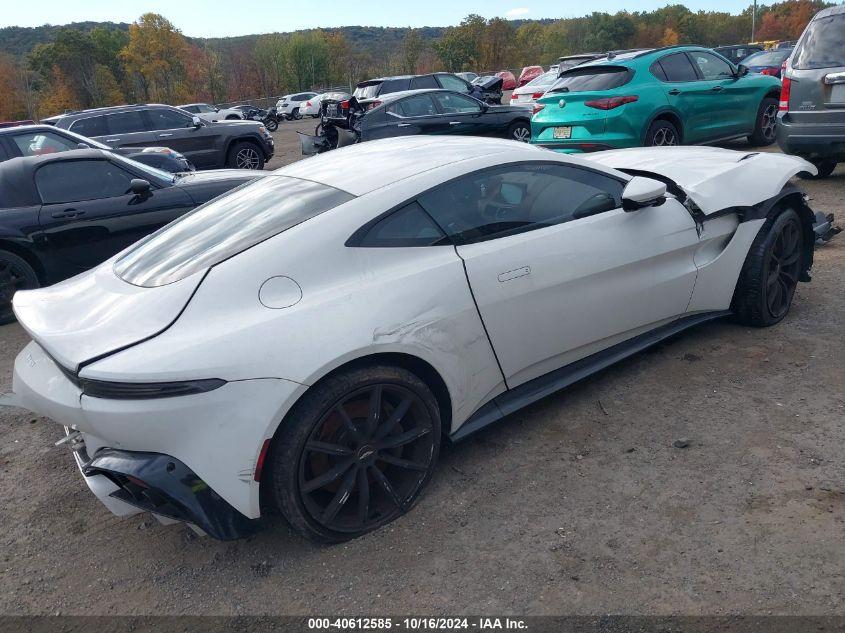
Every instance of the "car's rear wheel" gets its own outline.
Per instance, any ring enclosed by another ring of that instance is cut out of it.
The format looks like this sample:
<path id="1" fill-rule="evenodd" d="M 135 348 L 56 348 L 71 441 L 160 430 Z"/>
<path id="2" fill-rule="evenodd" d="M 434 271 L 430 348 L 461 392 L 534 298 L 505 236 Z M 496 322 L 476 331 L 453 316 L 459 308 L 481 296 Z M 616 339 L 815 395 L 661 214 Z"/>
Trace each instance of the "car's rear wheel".
<path id="1" fill-rule="evenodd" d="M 738 281 L 732 304 L 737 320 L 746 325 L 764 327 L 776 324 L 786 316 L 790 307 L 798 281 L 802 265 L 804 242 L 803 228 L 798 214 L 793 209 L 786 209 L 778 215 L 768 218 L 760 230 L 749 251 Z"/>
<path id="2" fill-rule="evenodd" d="M 302 118 L 299 108 L 295 108 L 292 112 L 291 114 L 291 118 L 295 120 L 298 120 Z"/>
<path id="3" fill-rule="evenodd" d="M 817 175 L 812 175 L 807 172 L 798 173 L 800 178 L 809 180 L 822 179 L 829 177 L 833 173 L 837 166 L 837 161 L 827 159 L 829 160 L 810 160 L 816 166 L 818 173 Z"/>
<path id="4" fill-rule="evenodd" d="M 645 142 L 645 146 L 674 146 L 680 144 L 680 136 L 676 127 L 670 122 L 666 120 L 657 120 L 651 124 L 646 134 Z"/>
<path id="5" fill-rule="evenodd" d="M 521 142 L 529 142 L 531 137 L 530 125 L 523 121 L 519 121 L 512 123 L 508 129 L 508 139 L 515 140 Z"/>
<path id="6" fill-rule="evenodd" d="M 269 478 L 277 505 L 294 529 L 310 539 L 320 542 L 339 542 L 359 536 L 394 520 L 412 507 L 429 481 L 438 457 L 440 440 L 440 421 L 438 403 L 425 383 L 412 373 L 402 368 L 390 366 L 374 366 L 354 369 L 331 376 L 310 389 L 291 411 L 274 439 L 270 462 Z"/>
<path id="7" fill-rule="evenodd" d="M 776 139 L 776 132 L 778 105 L 777 99 L 771 97 L 767 97 L 762 100 L 758 108 L 757 116 L 755 122 L 754 132 L 748 138 L 749 143 L 755 146 L 767 146 L 772 144 Z"/>
<path id="8" fill-rule="evenodd" d="M 12 308 L 12 299 L 15 293 L 19 290 L 31 289 L 39 287 L 39 281 L 35 272 L 27 262 L 16 254 L 0 249 L 0 326 L 14 322 L 15 318 Z"/>
<path id="9" fill-rule="evenodd" d="M 264 168 L 264 156 L 262 150 L 254 143 L 248 141 L 244 141 L 236 144 L 230 149 L 227 160 L 227 167 L 237 169 L 251 169 L 260 170 Z"/>

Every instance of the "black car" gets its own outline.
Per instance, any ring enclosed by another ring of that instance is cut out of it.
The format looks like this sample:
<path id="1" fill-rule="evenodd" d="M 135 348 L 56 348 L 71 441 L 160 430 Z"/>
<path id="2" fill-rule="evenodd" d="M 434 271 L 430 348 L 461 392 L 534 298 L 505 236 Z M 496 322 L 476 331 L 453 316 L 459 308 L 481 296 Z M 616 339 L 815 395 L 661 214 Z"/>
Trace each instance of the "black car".
<path id="1" fill-rule="evenodd" d="M 490 101 L 479 86 L 451 73 L 438 72 L 428 74 L 385 77 L 365 81 L 358 83 L 353 94 L 359 102 L 378 98 L 391 93 L 422 89 L 444 89 L 472 95 L 483 101 Z M 502 94 L 499 92 L 499 100 Z"/>
<path id="2" fill-rule="evenodd" d="M 100 149 L 79 149 L 49 155 L 13 158 L 0 164 L 0 324 L 12 321 L 11 298 L 15 291 L 52 284 L 95 266 L 126 247 L 197 206 L 265 173 L 224 170 L 202 173 L 170 174 Z"/>
<path id="3" fill-rule="evenodd" d="M 361 120 L 360 132 L 362 141 L 389 137 L 420 134 L 493 136 L 527 142 L 530 138 L 530 126 L 531 110 L 523 106 L 508 106 L 490 105 L 468 95 L 448 90 L 415 90 L 386 95 L 377 106 L 368 110 Z"/>
<path id="4" fill-rule="evenodd" d="M 747 57 L 752 54 L 765 50 L 762 46 L 751 44 L 744 44 L 742 45 L 729 45 L 719 46 L 712 49 L 717 53 L 721 55 L 736 65 L 738 65 Z"/>
<path id="5" fill-rule="evenodd" d="M 212 122 L 174 107 L 165 105 L 148 104 L 102 108 L 70 113 L 46 119 L 42 122 L 72 131 L 114 147 L 166 145 L 183 154 L 199 169 L 226 167 L 248 169 L 263 169 L 264 165 L 274 154 L 273 135 L 261 124 L 254 121 L 227 120 Z"/>
<path id="6" fill-rule="evenodd" d="M 167 147 L 130 147 L 114 148 L 89 138 L 53 126 L 31 124 L 33 125 L 19 125 L 0 129 L 0 162 L 16 157 L 49 154 L 87 147 L 112 151 L 152 167 L 175 173 L 194 170 L 194 166 L 181 154 Z"/>

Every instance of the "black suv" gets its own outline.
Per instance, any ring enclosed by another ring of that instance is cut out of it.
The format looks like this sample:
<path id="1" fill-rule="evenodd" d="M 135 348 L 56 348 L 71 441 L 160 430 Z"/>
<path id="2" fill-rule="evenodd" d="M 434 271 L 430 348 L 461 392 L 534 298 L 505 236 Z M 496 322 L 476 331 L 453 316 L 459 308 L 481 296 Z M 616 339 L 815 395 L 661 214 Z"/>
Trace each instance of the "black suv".
<path id="1" fill-rule="evenodd" d="M 263 169 L 264 165 L 274 154 L 273 137 L 262 124 L 252 121 L 209 121 L 198 116 L 193 116 L 175 107 L 156 104 L 145 104 L 102 108 L 75 112 L 48 118 L 41 121 L 108 144 L 113 147 L 167 146 L 181 153 L 199 169 L 227 167 L 245 169 Z"/>

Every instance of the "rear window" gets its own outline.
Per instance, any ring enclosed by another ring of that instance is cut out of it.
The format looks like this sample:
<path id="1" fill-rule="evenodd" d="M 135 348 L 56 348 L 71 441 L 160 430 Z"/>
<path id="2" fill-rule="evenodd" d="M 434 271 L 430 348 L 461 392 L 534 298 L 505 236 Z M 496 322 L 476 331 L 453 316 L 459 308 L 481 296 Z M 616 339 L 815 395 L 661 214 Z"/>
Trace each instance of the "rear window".
<path id="1" fill-rule="evenodd" d="M 114 272 L 126 282 L 143 287 L 157 287 L 175 282 L 201 270 L 206 269 L 302 222 L 340 205 L 354 198 L 351 194 L 319 183 L 283 176 L 270 175 L 201 206 L 138 243 L 116 261 Z"/>
<path id="2" fill-rule="evenodd" d="M 784 60 L 788 57 L 792 50 L 793 49 L 779 49 L 779 50 L 756 53 L 744 59 L 743 64 L 746 66 L 780 66 Z"/>
<path id="3" fill-rule="evenodd" d="M 585 67 L 571 70 L 567 72 L 547 91 L 552 93 L 561 92 L 571 92 L 602 91 L 614 89 L 622 86 L 629 82 L 632 74 L 626 67 Z"/>
<path id="4" fill-rule="evenodd" d="M 374 84 L 369 84 L 357 86 L 353 94 L 358 100 L 364 99 L 375 98 L 378 94 L 378 89 L 381 83 L 372 83 Z"/>
<path id="5" fill-rule="evenodd" d="M 800 42 L 792 64 L 795 69 L 803 69 L 826 68 L 845 66 L 845 22 L 845 14 L 838 14 L 814 20 L 808 26 Z"/>

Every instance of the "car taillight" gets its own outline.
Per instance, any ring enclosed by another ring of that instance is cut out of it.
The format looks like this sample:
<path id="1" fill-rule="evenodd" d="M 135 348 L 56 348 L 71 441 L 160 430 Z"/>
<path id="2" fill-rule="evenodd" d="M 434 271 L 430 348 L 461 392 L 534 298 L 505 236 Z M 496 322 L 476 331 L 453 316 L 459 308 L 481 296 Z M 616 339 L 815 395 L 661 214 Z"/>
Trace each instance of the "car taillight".
<path id="1" fill-rule="evenodd" d="M 771 76 L 777 76 L 779 71 L 775 68 L 765 68 L 761 70 L 761 74 Z"/>
<path id="2" fill-rule="evenodd" d="M 371 110 L 381 105 L 383 103 L 380 101 L 373 101 L 367 105 L 367 110 Z"/>
<path id="3" fill-rule="evenodd" d="M 341 101 L 339 105 L 341 109 L 348 109 L 349 107 L 349 101 L 347 100 L 343 100 L 345 101 Z"/>
<path id="4" fill-rule="evenodd" d="M 533 110 L 532 114 L 536 114 L 545 108 L 545 104 L 539 103 L 535 103 L 533 106 Z"/>
<path id="5" fill-rule="evenodd" d="M 533 92 L 532 99 L 534 99 L 535 100 L 540 98 L 543 96 L 544 92 L 535 92 L 534 94 Z"/>
<path id="6" fill-rule="evenodd" d="M 789 103 L 791 86 L 791 79 L 785 76 L 782 80 L 782 84 L 779 102 L 779 111 L 788 111 L 789 107 Z"/>
<path id="7" fill-rule="evenodd" d="M 630 95 L 632 96 L 627 96 L 613 97 L 595 100 L 585 101 L 585 106 L 603 110 L 610 110 L 621 106 L 625 104 L 638 101 L 638 96 Z"/>

